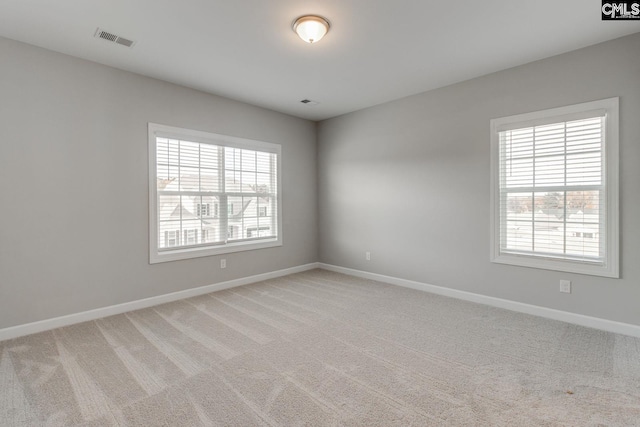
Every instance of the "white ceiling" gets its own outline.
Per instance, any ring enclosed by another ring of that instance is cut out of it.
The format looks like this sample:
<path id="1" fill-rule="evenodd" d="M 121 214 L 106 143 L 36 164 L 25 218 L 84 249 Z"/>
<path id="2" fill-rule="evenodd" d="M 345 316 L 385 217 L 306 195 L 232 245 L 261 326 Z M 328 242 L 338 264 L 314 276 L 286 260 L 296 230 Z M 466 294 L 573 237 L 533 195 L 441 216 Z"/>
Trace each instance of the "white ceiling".
<path id="1" fill-rule="evenodd" d="M 42 0 L 1 0 L 0 5 L 0 35 L 45 48 L 312 120 L 320 120 L 468 79 L 640 31 L 639 22 L 600 21 L 600 0 L 461 0 L 448 2 L 439 0 Z M 291 29 L 292 20 L 303 14 L 318 14 L 327 18 L 332 26 L 326 37 L 317 44 L 305 44 Z M 97 27 L 136 41 L 132 50 L 92 37 Z M 320 105 L 305 105 L 298 102 L 305 98 L 319 101 Z"/>

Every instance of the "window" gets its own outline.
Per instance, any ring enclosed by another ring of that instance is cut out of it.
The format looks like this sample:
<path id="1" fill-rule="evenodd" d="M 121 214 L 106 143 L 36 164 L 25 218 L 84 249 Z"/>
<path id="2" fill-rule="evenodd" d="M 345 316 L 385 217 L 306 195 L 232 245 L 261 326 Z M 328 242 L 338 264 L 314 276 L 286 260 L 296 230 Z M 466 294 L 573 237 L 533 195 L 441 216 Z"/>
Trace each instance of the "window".
<path id="1" fill-rule="evenodd" d="M 207 203 L 203 204 L 197 203 L 196 206 L 197 216 L 200 217 L 206 217 L 210 216 L 210 207 L 211 205 Z"/>
<path id="2" fill-rule="evenodd" d="M 491 135 L 492 199 L 491 203 L 492 231 L 491 258 L 493 262 L 562 271 L 619 278 L 618 252 L 618 98 L 609 99 L 491 120 Z"/>
<path id="3" fill-rule="evenodd" d="M 185 237 L 184 242 L 185 240 L 186 245 L 193 245 L 197 243 L 197 238 L 198 230 L 196 229 L 192 229 L 190 230 L 184 230 Z"/>
<path id="4" fill-rule="evenodd" d="M 174 230 L 170 231 L 166 230 L 164 233 L 165 244 L 165 247 L 174 247 L 179 245 L 179 230 Z"/>
<path id="5" fill-rule="evenodd" d="M 150 262 L 153 263 L 277 246 L 281 245 L 280 190 L 280 145 L 160 125 L 149 123 L 150 196 Z M 265 215 L 258 214 L 261 207 L 265 207 Z M 219 209 L 220 204 L 228 209 Z"/>

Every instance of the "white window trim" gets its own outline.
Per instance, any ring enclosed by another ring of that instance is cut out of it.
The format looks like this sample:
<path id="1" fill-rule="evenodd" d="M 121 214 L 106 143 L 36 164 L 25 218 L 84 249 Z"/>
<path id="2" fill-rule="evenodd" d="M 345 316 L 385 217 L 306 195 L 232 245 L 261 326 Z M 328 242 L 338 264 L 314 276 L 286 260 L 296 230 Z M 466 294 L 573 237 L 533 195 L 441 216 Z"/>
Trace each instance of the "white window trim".
<path id="1" fill-rule="evenodd" d="M 282 163 L 281 146 L 278 144 L 223 135 L 169 126 L 149 122 L 148 127 L 149 180 L 149 259 L 151 264 L 201 257 L 282 246 L 283 242 L 282 233 Z M 273 153 L 277 155 L 277 209 L 277 237 L 256 242 L 231 242 L 224 245 L 202 247 L 180 248 L 173 250 L 158 250 L 157 186 L 156 141 L 157 137 L 184 139 L 194 142 L 206 143 Z"/>
<path id="2" fill-rule="evenodd" d="M 619 109 L 619 97 L 601 100 L 494 119 L 490 122 L 491 140 L 491 185 L 490 198 L 491 220 L 490 235 L 491 241 L 490 258 L 492 262 L 511 265 L 607 277 L 619 278 Z M 604 265 L 594 265 L 584 262 L 523 255 L 500 253 L 500 232 L 499 145 L 499 132 L 510 127 L 526 127 L 544 123 L 553 118 L 557 121 L 568 121 L 586 112 L 603 109 L 606 111 L 605 130 L 605 141 L 603 154 L 605 167 L 604 184 L 606 191 L 605 211 L 606 225 L 605 256 Z"/>

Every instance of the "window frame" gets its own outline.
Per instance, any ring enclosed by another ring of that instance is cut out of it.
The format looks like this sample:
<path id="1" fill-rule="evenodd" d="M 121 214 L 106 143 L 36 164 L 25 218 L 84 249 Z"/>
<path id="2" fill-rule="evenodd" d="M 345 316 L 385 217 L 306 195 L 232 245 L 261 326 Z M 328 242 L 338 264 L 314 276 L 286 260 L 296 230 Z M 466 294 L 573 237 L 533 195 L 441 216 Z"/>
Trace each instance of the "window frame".
<path id="1" fill-rule="evenodd" d="M 280 144 L 242 138 L 164 125 L 150 122 L 148 126 L 149 182 L 149 260 L 150 264 L 202 257 L 219 255 L 243 251 L 255 250 L 283 246 L 282 215 L 282 149 Z M 205 144 L 268 152 L 276 155 L 276 201 L 275 212 L 277 216 L 275 220 L 276 226 L 276 236 L 258 241 L 244 241 L 230 242 L 208 246 L 186 247 L 171 249 L 164 248 L 160 251 L 158 237 L 158 202 L 157 179 L 157 137 L 176 139 Z"/>
<path id="2" fill-rule="evenodd" d="M 490 262 L 510 265 L 615 278 L 619 278 L 619 114 L 619 97 L 600 100 L 493 119 L 490 121 L 491 145 L 490 214 L 491 218 L 490 235 L 491 242 L 490 251 Z M 591 263 L 586 261 L 556 258 L 548 255 L 517 254 L 501 252 L 500 245 L 501 241 L 500 172 L 500 145 L 499 132 L 509 129 L 517 129 L 546 124 L 569 121 L 583 118 L 594 112 L 604 112 L 604 139 L 602 151 L 604 172 L 602 176 L 602 183 L 605 193 L 603 213 L 605 218 L 604 260 L 602 264 Z"/>

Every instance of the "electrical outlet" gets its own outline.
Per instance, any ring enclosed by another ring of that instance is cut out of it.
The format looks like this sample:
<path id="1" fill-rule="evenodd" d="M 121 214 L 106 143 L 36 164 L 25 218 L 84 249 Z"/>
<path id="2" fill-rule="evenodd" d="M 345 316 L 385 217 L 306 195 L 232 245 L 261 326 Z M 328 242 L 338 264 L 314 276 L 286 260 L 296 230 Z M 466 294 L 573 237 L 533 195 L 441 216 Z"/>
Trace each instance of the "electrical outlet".
<path id="1" fill-rule="evenodd" d="M 567 280 L 560 280 L 560 292 L 565 293 L 571 293 L 571 281 Z"/>
<path id="2" fill-rule="evenodd" d="M 371 259 L 371 253 L 368 251 L 366 251 L 365 254 L 365 259 L 368 261 L 372 260 Z"/>
<path id="3" fill-rule="evenodd" d="M 226 268 L 226 259 L 221 259 L 220 262 L 220 268 L 222 269 Z"/>

